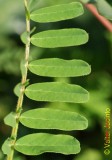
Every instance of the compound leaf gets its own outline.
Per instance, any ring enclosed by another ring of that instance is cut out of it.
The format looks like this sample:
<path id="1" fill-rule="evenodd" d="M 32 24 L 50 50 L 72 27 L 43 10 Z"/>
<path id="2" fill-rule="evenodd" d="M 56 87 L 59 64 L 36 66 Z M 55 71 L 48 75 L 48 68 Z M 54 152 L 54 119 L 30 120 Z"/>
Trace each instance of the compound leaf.
<path id="1" fill-rule="evenodd" d="M 39 155 L 46 152 L 50 152 L 61 153 L 66 155 L 71 154 L 76 154 L 80 152 L 80 142 L 79 144 L 78 140 L 71 136 L 65 135 L 55 135 L 43 133 L 39 133 L 37 134 L 31 134 L 23 137 L 16 141 L 15 148 L 18 151 L 24 154 L 29 155 Z"/>
<path id="2" fill-rule="evenodd" d="M 82 130 L 87 128 L 88 123 L 86 118 L 76 113 L 72 112 L 64 111 L 60 110 L 56 110 L 47 108 L 44 108 L 40 109 L 34 109 L 26 112 L 22 114 L 20 118 L 20 122 L 27 127 L 37 129 L 52 129 L 69 130 Z"/>
<path id="3" fill-rule="evenodd" d="M 83 14 L 84 12 L 82 4 L 78 2 L 72 2 L 74 3 L 66 4 L 59 5 L 47 7 L 40 9 L 37 10 L 31 13 L 30 18 L 34 21 L 43 23 L 46 22 L 54 22 L 63 20 L 70 19 L 77 17 Z"/>
<path id="4" fill-rule="evenodd" d="M 36 34 L 31 37 L 31 43 L 36 46 L 46 48 L 53 48 L 69 46 L 75 46 L 83 44 L 87 42 L 88 40 L 88 36 L 87 32 L 81 29 L 76 29 L 78 28 L 73 29 L 73 28 L 71 29 L 66 29 L 52 30 L 44 31 Z"/>
<path id="5" fill-rule="evenodd" d="M 36 60 L 30 63 L 29 66 L 29 70 L 33 73 L 37 75 L 43 76 L 54 77 L 73 77 L 85 75 L 89 74 L 91 71 L 91 67 L 88 65 L 89 64 L 81 60 L 66 60 L 55 58 L 47 58 L 49 59 L 44 59 Z"/>
<path id="6" fill-rule="evenodd" d="M 89 97 L 89 93 L 83 88 L 81 86 L 68 84 L 67 83 L 55 82 L 47 82 L 43 83 L 39 83 L 33 84 L 27 87 L 25 91 L 26 96 L 31 99 L 34 100 L 38 101 L 42 101 L 59 102 L 66 102 L 79 103 L 83 103 L 88 101 Z"/>

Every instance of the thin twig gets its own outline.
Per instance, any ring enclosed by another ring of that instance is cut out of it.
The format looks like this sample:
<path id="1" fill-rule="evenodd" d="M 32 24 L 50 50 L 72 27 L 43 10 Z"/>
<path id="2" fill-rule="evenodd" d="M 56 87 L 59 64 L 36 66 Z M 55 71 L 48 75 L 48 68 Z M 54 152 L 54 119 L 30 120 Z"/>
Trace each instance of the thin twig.
<path id="1" fill-rule="evenodd" d="M 25 9 L 26 15 L 26 25 L 27 37 L 27 41 L 25 49 L 25 56 L 24 63 L 25 61 L 24 66 L 25 72 L 23 76 L 22 74 L 22 78 L 21 83 L 22 84 L 20 92 L 20 96 L 19 96 L 16 108 L 16 116 L 17 120 L 16 121 L 16 125 L 12 130 L 11 137 L 12 141 L 11 146 L 12 146 L 10 155 L 7 156 L 7 160 L 13 160 L 14 154 L 14 147 L 17 137 L 19 122 L 19 118 L 21 114 L 23 104 L 24 94 L 25 88 L 25 84 L 27 80 L 28 63 L 30 50 L 30 21 L 28 7 L 28 0 L 24 0 Z"/>
<path id="2" fill-rule="evenodd" d="M 84 4 L 87 9 L 99 20 L 99 23 L 100 21 L 103 25 L 103 27 L 104 25 L 106 29 L 110 32 L 112 32 L 112 23 L 104 17 L 99 14 L 96 8 L 93 4 Z"/>

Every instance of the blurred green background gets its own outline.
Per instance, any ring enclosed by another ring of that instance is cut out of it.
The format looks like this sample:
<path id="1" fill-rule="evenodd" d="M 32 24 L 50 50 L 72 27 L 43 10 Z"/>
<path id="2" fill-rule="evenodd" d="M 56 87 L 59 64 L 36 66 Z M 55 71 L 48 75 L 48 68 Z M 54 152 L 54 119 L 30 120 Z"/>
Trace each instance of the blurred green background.
<path id="1" fill-rule="evenodd" d="M 60 22 L 44 24 L 40 24 L 32 22 L 31 27 L 36 27 L 38 32 L 41 31 L 51 29 L 71 28 L 76 27 L 84 29 L 88 32 L 90 38 L 88 43 L 79 47 L 74 47 L 51 49 L 44 49 L 31 46 L 31 53 L 30 60 L 41 58 L 45 58 L 54 57 L 66 59 L 81 59 L 87 61 L 92 67 L 92 73 L 88 76 L 78 78 L 62 79 L 55 79 L 35 76 L 29 72 L 28 77 L 30 79 L 30 83 L 49 81 L 58 81 L 62 80 L 74 84 L 79 84 L 85 88 L 90 92 L 90 98 L 89 102 L 85 104 L 45 103 L 38 103 L 25 98 L 24 105 L 24 110 L 41 107 L 46 107 L 59 108 L 63 110 L 67 110 L 79 113 L 87 118 L 89 122 L 89 126 L 87 130 L 83 131 L 78 131 L 70 132 L 70 134 L 76 137 L 80 141 L 82 150 L 79 155 L 72 155 L 66 156 L 59 154 L 54 154 L 49 153 L 34 157 L 26 156 L 16 153 L 15 160 L 105 160 L 104 152 L 104 136 L 105 132 L 104 128 L 105 118 L 105 111 L 107 107 L 111 107 L 112 99 L 112 44 L 112 36 L 90 12 L 85 9 L 85 14 L 75 19 Z M 24 55 L 24 44 L 21 42 L 20 37 L 21 33 L 25 31 L 25 18 L 23 0 L 17 0 L 19 1 L 11 0 L 10 1 L 4 0 L 0 0 L 0 147 L 8 135 L 9 137 L 12 129 L 4 124 L 3 119 L 8 113 L 15 110 L 17 99 L 13 92 L 13 89 L 16 84 L 20 82 L 21 78 L 20 67 L 20 61 Z M 35 0 L 38 4 L 31 7 L 33 11 L 36 8 L 69 2 L 73 2 L 73 0 Z M 34 132 L 41 132 L 41 130 L 34 130 L 28 129 L 20 125 L 19 130 L 18 137 Z M 69 132 L 64 132 L 55 130 L 49 131 L 48 130 L 45 132 L 58 133 L 62 133 L 69 134 Z M 0 150 L 0 160 L 4 160 L 5 158 Z"/>

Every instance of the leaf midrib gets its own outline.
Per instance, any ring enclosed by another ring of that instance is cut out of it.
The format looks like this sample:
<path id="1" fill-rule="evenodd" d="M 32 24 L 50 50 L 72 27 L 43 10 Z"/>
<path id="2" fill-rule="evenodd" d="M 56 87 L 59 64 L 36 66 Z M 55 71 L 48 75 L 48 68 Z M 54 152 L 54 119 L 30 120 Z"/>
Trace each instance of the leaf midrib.
<path id="1" fill-rule="evenodd" d="M 38 13 L 40 14 L 36 13 L 32 13 L 31 16 L 32 17 L 38 15 L 50 15 L 54 13 L 54 14 L 58 14 L 56 13 L 58 12 L 52 12 L 48 13 Z M 62 13 L 70 11 L 74 11 L 74 9 L 67 9 L 69 10 L 59 11 L 58 13 Z M 77 9 L 78 11 L 80 10 L 78 9 Z M 80 11 L 79 15 L 81 13 Z"/>
<path id="2" fill-rule="evenodd" d="M 73 38 L 77 38 L 75 36 L 81 37 L 79 36 L 81 36 L 82 39 L 83 34 L 79 34 L 81 35 L 77 34 L 77 36 L 76 33 L 73 37 L 72 35 L 70 36 L 66 35 L 68 36 L 59 36 L 61 35 L 57 36 L 53 37 L 54 36 L 48 37 L 47 38 L 45 34 L 44 36 L 46 37 L 39 37 L 40 38 L 36 37 L 31 37 L 32 40 L 36 40 L 39 39 L 37 40 L 48 39 L 54 39 L 61 38 L 62 39 L 66 37 Z M 87 36 L 85 35 L 84 35 L 85 37 Z M 37 35 L 39 36 L 39 34 Z M 42 34 L 41 36 L 43 36 Z M 35 35 L 34 34 L 34 36 L 35 36 Z"/>
<path id="3" fill-rule="evenodd" d="M 60 94 L 58 93 L 71 94 L 81 94 L 79 95 L 85 94 L 86 95 L 88 93 L 84 93 L 74 92 L 76 93 L 68 91 L 64 92 L 60 91 L 62 92 L 58 91 L 57 92 L 55 91 L 47 91 L 40 89 L 42 90 L 36 90 L 32 89 L 34 90 L 28 89 L 26 89 L 26 93 L 27 91 L 30 92 L 43 92 L 44 94 L 44 92 L 48 93 L 53 92 L 51 93 L 56 93 Z M 43 89 L 44 89 L 44 88 L 43 87 Z"/>
<path id="4" fill-rule="evenodd" d="M 56 67 L 61 68 L 65 67 L 63 68 L 71 68 L 69 69 L 74 68 L 87 68 L 88 66 L 83 65 L 85 66 L 82 65 L 81 67 L 80 65 L 78 66 L 79 65 L 75 66 L 66 66 L 66 64 L 62 66 L 57 65 L 53 66 L 54 65 L 49 66 L 51 65 L 47 66 L 46 65 L 48 64 L 44 65 L 33 65 L 31 64 L 28 66 L 33 67 L 38 67 L 36 66 L 41 67 L 51 67 L 56 68 Z"/>
<path id="5" fill-rule="evenodd" d="M 65 121 L 72 122 L 73 121 L 74 122 L 76 120 L 68 120 L 58 119 L 60 120 L 53 119 L 41 118 L 35 118 L 29 117 L 21 116 L 21 119 L 28 119 L 37 120 L 35 119 L 39 120 L 43 120 L 52 121 L 50 120 L 57 121 Z M 77 122 L 86 122 L 83 120 L 78 121 L 80 120 L 78 120 Z"/>
<path id="6" fill-rule="evenodd" d="M 77 144 L 73 145 L 72 144 L 70 145 L 59 145 L 61 146 L 53 145 L 40 145 L 42 146 L 36 145 L 36 144 L 31 146 L 31 145 L 20 144 L 16 144 L 16 146 L 23 146 L 21 147 L 25 146 L 30 147 L 36 147 L 34 146 L 39 147 L 49 147 L 47 146 L 54 147 L 58 147 L 71 146 L 77 146 Z"/>

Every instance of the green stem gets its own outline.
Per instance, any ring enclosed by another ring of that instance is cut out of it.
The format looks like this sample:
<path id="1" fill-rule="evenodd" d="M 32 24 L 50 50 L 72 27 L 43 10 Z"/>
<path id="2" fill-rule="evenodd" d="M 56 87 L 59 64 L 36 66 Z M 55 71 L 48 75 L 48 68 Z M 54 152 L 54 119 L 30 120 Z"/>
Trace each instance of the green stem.
<path id="1" fill-rule="evenodd" d="M 16 108 L 16 118 L 17 118 L 16 122 L 16 126 L 12 129 L 11 138 L 13 139 L 11 145 L 12 147 L 10 155 L 7 156 L 7 160 L 13 160 L 14 154 L 14 147 L 17 137 L 18 130 L 19 126 L 19 120 L 18 120 L 21 114 L 23 104 L 24 94 L 25 88 L 25 84 L 27 80 L 28 64 L 29 59 L 30 47 L 30 19 L 28 7 L 28 0 L 24 0 L 25 9 L 26 15 L 26 25 L 27 37 L 27 41 L 25 49 L 25 59 L 24 57 L 25 64 L 24 62 L 25 72 L 23 76 L 22 74 L 22 78 L 21 83 L 22 84 L 20 92 L 20 96 L 19 96 Z"/>

